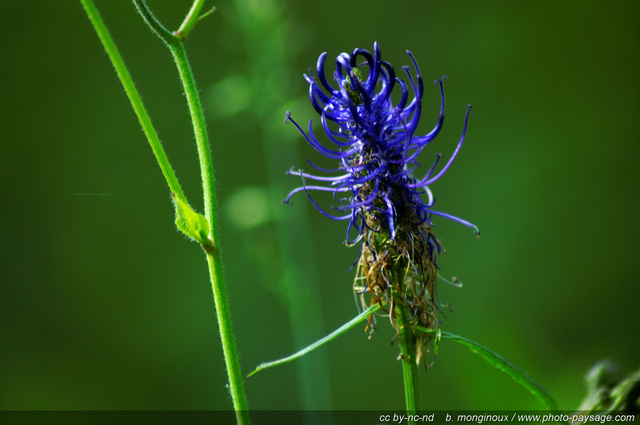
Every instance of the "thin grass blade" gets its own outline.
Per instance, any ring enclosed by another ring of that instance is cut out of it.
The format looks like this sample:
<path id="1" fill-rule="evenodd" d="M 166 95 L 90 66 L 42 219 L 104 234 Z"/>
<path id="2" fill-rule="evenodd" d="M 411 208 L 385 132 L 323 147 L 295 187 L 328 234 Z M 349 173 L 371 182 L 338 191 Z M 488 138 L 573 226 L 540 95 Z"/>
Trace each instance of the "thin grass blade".
<path id="1" fill-rule="evenodd" d="M 257 368 L 248 375 L 249 377 L 262 370 L 290 362 L 299 358 L 332 340 L 345 333 L 369 317 L 373 313 L 380 309 L 380 305 L 376 304 L 365 310 L 354 318 L 323 338 L 319 340 L 299 351 L 287 357 L 277 360 L 260 364 Z"/>
<path id="2" fill-rule="evenodd" d="M 473 353 L 477 354 L 493 366 L 505 373 L 516 382 L 524 387 L 534 395 L 548 410 L 553 412 L 559 410 L 555 401 L 542 386 L 517 367 L 498 354 L 478 343 L 457 335 L 442 331 L 441 336 L 442 339 L 449 339 L 454 341 L 469 348 Z M 421 327 L 417 327 L 418 330 L 425 332 L 432 332 L 429 330 Z"/>

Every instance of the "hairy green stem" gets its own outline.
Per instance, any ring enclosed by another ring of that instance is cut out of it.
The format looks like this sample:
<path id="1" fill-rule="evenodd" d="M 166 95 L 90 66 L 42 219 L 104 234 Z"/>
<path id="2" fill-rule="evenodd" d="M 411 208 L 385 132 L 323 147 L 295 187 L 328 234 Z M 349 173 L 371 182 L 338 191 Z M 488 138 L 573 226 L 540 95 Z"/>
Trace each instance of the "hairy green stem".
<path id="1" fill-rule="evenodd" d="M 218 232 L 217 201 L 214 178 L 214 171 L 212 162 L 210 146 L 208 137 L 202 105 L 190 65 L 187 58 L 183 43 L 181 42 L 170 49 L 176 63 L 187 99 L 195 135 L 201 171 L 204 199 L 204 208 L 205 216 L 211 225 L 212 238 L 215 246 L 218 246 Z"/>
<path id="2" fill-rule="evenodd" d="M 220 334 L 229 382 L 229 386 L 237 416 L 238 424 L 249 424 L 248 405 L 244 388 L 242 373 L 237 353 L 221 259 L 218 226 L 217 201 L 210 147 L 202 105 L 190 64 L 187 58 L 183 41 L 197 19 L 197 13 L 204 3 L 200 0 L 196 0 L 181 27 L 180 37 L 176 36 L 161 25 L 153 15 L 143 0 L 134 0 L 135 5 L 147 24 L 167 45 L 175 61 L 186 96 L 194 130 L 201 171 L 205 216 L 210 225 L 210 238 L 215 250 L 207 253 L 207 257 Z"/>
<path id="3" fill-rule="evenodd" d="M 238 425 L 246 425 L 250 424 L 248 405 L 245 393 L 243 378 L 239 362 L 231 320 L 226 287 L 224 284 L 216 284 L 216 282 L 224 282 L 222 271 L 222 264 L 218 249 L 212 253 L 207 253 L 207 260 L 209 268 L 219 329 L 227 371 L 229 383 L 229 389 L 232 396 Z"/>
<path id="4" fill-rule="evenodd" d="M 179 37 L 166 30 L 153 16 L 143 0 L 134 0 L 137 9 L 151 28 L 168 46 L 175 60 L 186 95 L 194 129 L 199 158 L 204 196 L 205 216 L 210 225 L 210 238 L 213 248 L 208 249 L 203 245 L 206 252 L 220 333 L 229 381 L 229 386 L 236 412 L 238 424 L 249 424 L 248 405 L 245 394 L 242 375 L 238 358 L 232 326 L 219 246 L 217 215 L 217 207 L 212 160 L 203 111 L 196 85 L 184 48 L 183 41 L 195 24 L 204 1 L 196 0 L 179 31 Z M 171 167 L 160 141 L 138 92 L 119 52 L 92 0 L 80 0 L 108 54 L 138 117 L 171 191 L 178 196 L 186 203 L 186 198 Z"/>
<path id="5" fill-rule="evenodd" d="M 163 26 L 159 22 L 153 15 L 143 0 L 134 0 L 135 5 L 147 24 L 165 43 L 169 48 L 178 69 L 187 100 L 195 136 L 199 159 L 203 189 L 205 216 L 211 225 L 211 235 L 214 245 L 218 246 L 217 203 L 215 188 L 213 167 L 209 142 L 202 105 L 192 71 L 186 53 L 183 42 L 184 34 L 179 38 Z M 195 21 L 196 16 L 190 13 L 187 17 Z M 194 25 L 183 23 L 184 28 Z"/>
<path id="6" fill-rule="evenodd" d="M 132 78 L 106 26 L 92 0 L 80 0 L 116 71 L 141 125 L 163 174 L 168 185 L 171 191 L 186 202 L 186 197 L 170 164 L 161 142 L 156 131 L 152 124 L 148 113 L 136 88 Z"/>
<path id="7" fill-rule="evenodd" d="M 408 312 L 398 304 L 396 310 L 396 321 L 398 332 L 398 338 L 401 351 L 401 360 L 402 364 L 406 406 L 407 414 L 414 415 L 420 408 L 420 403 L 419 380 L 417 364 L 417 340 L 413 328 L 408 322 Z M 410 424 L 415 422 L 409 421 Z"/>

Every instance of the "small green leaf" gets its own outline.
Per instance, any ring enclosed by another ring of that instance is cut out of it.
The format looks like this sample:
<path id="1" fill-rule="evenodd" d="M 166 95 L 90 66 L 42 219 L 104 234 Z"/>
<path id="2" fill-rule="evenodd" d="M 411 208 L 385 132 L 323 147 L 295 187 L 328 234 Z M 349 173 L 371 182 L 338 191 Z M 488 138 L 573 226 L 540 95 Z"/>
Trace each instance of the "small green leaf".
<path id="1" fill-rule="evenodd" d="M 442 331 L 439 331 L 439 338 L 452 340 L 460 344 L 465 346 L 473 352 L 481 357 L 490 364 L 507 374 L 513 380 L 531 392 L 549 411 L 554 412 L 558 410 L 556 402 L 547 392 L 543 387 L 531 378 L 524 372 L 498 354 L 478 343 L 457 335 Z M 434 331 L 417 326 L 416 329 L 423 332 L 432 332 Z"/>
<path id="2" fill-rule="evenodd" d="M 372 314 L 378 310 L 381 306 L 377 304 L 371 306 L 354 318 L 340 327 L 330 334 L 295 353 L 287 357 L 274 361 L 261 364 L 247 376 L 249 377 L 260 371 L 271 367 L 290 362 L 299 358 L 341 335 L 354 327 L 358 324 L 367 319 Z"/>
<path id="3" fill-rule="evenodd" d="M 214 248 L 209 238 L 209 234 L 210 226 L 206 218 L 192 209 L 187 202 L 178 197 L 177 195 L 172 193 L 176 214 L 175 222 L 178 229 L 191 239 L 201 244 L 205 250 Z"/>

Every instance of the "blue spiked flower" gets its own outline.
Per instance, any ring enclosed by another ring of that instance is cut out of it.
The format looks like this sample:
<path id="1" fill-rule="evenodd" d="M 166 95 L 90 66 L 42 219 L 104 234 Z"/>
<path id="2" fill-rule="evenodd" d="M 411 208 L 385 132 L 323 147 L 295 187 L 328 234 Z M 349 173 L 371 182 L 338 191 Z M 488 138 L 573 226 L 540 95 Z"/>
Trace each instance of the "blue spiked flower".
<path id="1" fill-rule="evenodd" d="M 368 232 L 386 233 L 392 241 L 404 227 L 432 226 L 431 215 L 437 215 L 449 218 L 478 231 L 477 227 L 462 219 L 433 210 L 435 199 L 429 186 L 440 178 L 450 167 L 461 147 L 465 137 L 470 107 L 468 105 L 461 139 L 451 157 L 440 171 L 435 171 L 440 155 L 423 177 L 416 179 L 413 174 L 419 166 L 417 159 L 422 150 L 437 136 L 443 126 L 445 99 L 442 78 L 434 82 L 440 88 L 441 106 L 439 118 L 434 128 L 427 135 L 420 136 L 415 134 L 421 116 L 424 85 L 417 63 L 411 52 L 407 51 L 415 69 L 415 78 L 411 75 L 409 66 L 402 67 L 407 81 L 397 77 L 393 67 L 381 58 L 379 46 L 375 42 L 373 54 L 364 49 L 355 49 L 351 55 L 343 53 L 336 58 L 335 87 L 328 83 L 324 71 L 327 52 L 320 55 L 317 64 L 317 77 L 311 72 L 304 76 L 309 84 L 309 93 L 312 105 L 319 114 L 325 134 L 334 147 L 327 147 L 320 143 L 314 133 L 310 120 L 307 133 L 287 114 L 286 120 L 294 124 L 312 147 L 325 156 L 339 161 L 339 169 L 327 170 L 307 161 L 320 172 L 334 172 L 338 175 L 315 175 L 292 169 L 287 173 L 300 176 L 304 185 L 290 192 L 285 203 L 296 193 L 304 190 L 314 206 L 327 217 L 337 220 L 348 220 L 346 243 L 353 244 L 361 240 Z M 338 214 L 331 214 L 319 206 L 310 194 L 311 191 L 331 192 L 336 200 L 344 204 L 334 207 Z M 396 88 L 400 91 L 399 102 L 394 105 L 391 95 Z M 434 237 L 431 246 L 439 251 L 439 245 Z M 321 184 L 309 185 L 304 180 L 313 180 Z M 409 101 L 411 91 L 414 97 Z"/>
<path id="2" fill-rule="evenodd" d="M 434 82 L 440 91 L 441 103 L 439 118 L 434 128 L 423 137 L 415 134 L 421 116 L 424 87 L 419 68 L 411 52 L 407 51 L 415 70 L 415 78 L 407 65 L 403 68 L 406 80 L 397 77 L 393 67 L 381 58 L 379 46 L 375 42 L 373 54 L 363 49 L 355 49 L 351 55 L 342 52 L 336 59 L 335 86 L 329 85 L 324 71 L 327 54 L 323 52 L 317 63 L 317 75 L 306 75 L 311 103 L 320 116 L 325 135 L 334 146 L 327 147 L 319 142 L 314 133 L 311 120 L 306 133 L 288 114 L 284 122 L 292 122 L 312 147 L 325 156 L 338 161 L 338 169 L 328 170 L 307 161 L 324 175 L 315 175 L 292 169 L 288 173 L 302 177 L 303 186 L 291 191 L 284 202 L 297 192 L 304 191 L 314 206 L 327 217 L 338 220 L 348 220 L 346 244 L 362 242 L 353 292 L 364 306 L 376 304 L 388 306 L 391 323 L 399 331 L 409 326 L 435 330 L 439 323 L 437 312 L 441 311 L 436 289 L 438 273 L 437 257 L 441 249 L 440 243 L 431 231 L 433 214 L 446 217 L 472 228 L 478 233 L 477 227 L 462 219 L 433 210 L 435 199 L 429 186 L 445 174 L 455 159 L 465 138 L 470 109 L 468 105 L 461 138 L 455 150 L 444 166 L 436 172 L 440 154 L 423 177 L 416 179 L 413 174 L 419 167 L 417 159 L 423 150 L 439 133 L 443 125 L 445 100 L 442 78 Z M 339 213 L 331 214 L 319 206 L 311 195 L 312 191 L 329 192 L 342 204 L 334 207 Z M 433 343 L 436 333 L 414 332 L 417 362 Z M 392 94 L 395 87 L 399 88 L 398 102 L 394 104 Z M 320 183 L 308 185 L 306 179 Z"/>

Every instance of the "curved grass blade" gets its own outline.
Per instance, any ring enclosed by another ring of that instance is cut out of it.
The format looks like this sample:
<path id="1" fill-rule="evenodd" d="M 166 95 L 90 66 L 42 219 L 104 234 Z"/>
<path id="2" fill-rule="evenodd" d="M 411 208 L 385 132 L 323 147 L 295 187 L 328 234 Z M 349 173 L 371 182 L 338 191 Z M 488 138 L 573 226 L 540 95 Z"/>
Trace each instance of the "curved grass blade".
<path id="1" fill-rule="evenodd" d="M 477 354 L 489 363 L 506 374 L 516 382 L 524 387 L 532 393 L 548 410 L 553 412 L 559 410 L 555 401 L 542 386 L 517 367 L 498 354 L 478 343 L 457 335 L 442 331 L 441 336 L 442 339 L 449 339 L 454 341 L 469 348 L 473 353 Z M 425 328 L 417 327 L 415 328 L 423 332 L 433 332 Z"/>
<path id="2" fill-rule="evenodd" d="M 380 304 L 375 304 L 365 310 L 354 318 L 323 338 L 319 340 L 299 351 L 287 357 L 277 360 L 260 364 L 257 368 L 248 375 L 248 378 L 259 371 L 293 361 L 301 357 L 319 347 L 332 340 L 356 326 L 358 324 L 365 320 L 373 313 L 380 309 Z"/>

